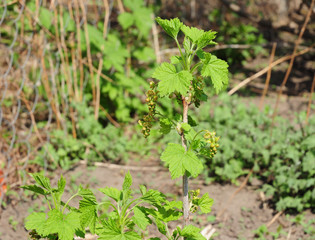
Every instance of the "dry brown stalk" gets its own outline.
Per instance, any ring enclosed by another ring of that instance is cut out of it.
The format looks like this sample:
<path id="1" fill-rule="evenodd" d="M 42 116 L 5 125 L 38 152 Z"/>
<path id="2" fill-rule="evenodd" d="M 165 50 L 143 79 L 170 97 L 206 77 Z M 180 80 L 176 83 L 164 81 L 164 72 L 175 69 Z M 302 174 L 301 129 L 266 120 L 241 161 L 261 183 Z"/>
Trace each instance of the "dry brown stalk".
<path id="1" fill-rule="evenodd" d="M 18 0 L 14 0 L 8 3 L 4 2 L 6 3 L 0 5 L 1 9 L 3 7 L 12 5 L 20 1 Z"/>
<path id="2" fill-rule="evenodd" d="M 60 118 L 61 114 L 60 113 L 57 109 L 54 100 L 50 87 L 49 83 L 48 76 L 45 64 L 44 54 L 44 50 L 42 48 L 40 56 L 41 58 L 41 64 L 43 72 L 43 76 L 41 80 L 42 80 L 45 91 L 47 95 L 48 100 L 56 117 L 57 127 L 59 130 L 60 128 Z"/>
<path id="3" fill-rule="evenodd" d="M 114 120 L 111 116 L 105 109 L 101 104 L 100 107 L 100 108 L 104 113 L 108 119 L 115 127 L 120 128 L 121 126 L 119 123 Z"/>
<path id="4" fill-rule="evenodd" d="M 94 14 L 95 20 L 97 22 L 99 22 L 100 16 L 99 17 L 98 7 L 97 9 L 98 6 L 96 0 L 93 0 L 92 6 Z"/>
<path id="5" fill-rule="evenodd" d="M 269 63 L 269 68 L 267 74 L 265 85 L 262 96 L 260 102 L 259 106 L 260 110 L 262 110 L 264 99 L 267 93 L 270 81 L 271 76 L 271 72 L 272 68 L 271 65 L 274 59 L 275 52 L 277 45 L 276 41 L 275 43 L 274 41 L 271 53 L 271 55 Z"/>
<path id="6" fill-rule="evenodd" d="M 103 38 L 106 39 L 107 33 L 107 29 L 109 22 L 110 14 L 110 10 L 108 0 L 103 0 L 105 9 L 104 25 L 103 32 Z"/>
<path id="7" fill-rule="evenodd" d="M 101 74 L 100 76 L 106 80 L 112 83 L 114 83 L 114 80 L 102 73 Z M 84 60 L 83 59 L 83 64 L 87 66 L 88 66 L 88 63 Z M 96 72 L 97 72 L 97 70 L 93 65 L 93 71 Z"/>
<path id="8" fill-rule="evenodd" d="M 21 23 L 20 38 L 20 47 L 24 46 L 23 45 L 24 37 L 24 19 L 25 17 L 24 10 L 21 15 Z"/>
<path id="9" fill-rule="evenodd" d="M 265 226 L 269 227 L 281 216 L 284 211 L 283 210 L 279 212 L 271 219 L 271 221 Z"/>
<path id="10" fill-rule="evenodd" d="M 82 101 L 83 97 L 83 91 L 84 73 L 83 62 L 82 58 L 81 43 L 81 37 L 80 20 L 79 18 L 80 14 L 78 0 L 74 0 L 75 14 L 76 29 L 77 43 L 78 59 L 79 63 L 80 77 L 80 101 Z"/>
<path id="11" fill-rule="evenodd" d="M 96 106 L 95 102 L 96 102 L 95 83 L 93 68 L 92 58 L 91 54 L 90 41 L 88 32 L 87 13 L 86 13 L 84 4 L 83 0 L 75 0 L 80 2 L 79 3 L 82 12 L 83 18 L 84 31 L 85 35 L 87 49 L 88 65 L 90 74 L 91 82 L 92 93 L 93 99 L 93 103 L 94 107 Z"/>
<path id="12" fill-rule="evenodd" d="M 117 0 L 118 8 L 120 12 L 120 13 L 124 13 L 125 12 L 122 1 L 121 0 Z"/>
<path id="13" fill-rule="evenodd" d="M 292 55 L 289 55 L 282 57 L 277 60 L 271 64 L 272 65 L 266 67 L 250 77 L 247 78 L 240 83 L 228 92 L 229 96 L 233 94 L 241 88 L 246 85 L 253 80 L 259 77 L 267 72 L 270 67 L 272 68 L 277 65 L 281 63 L 291 59 L 292 57 Z M 304 54 L 310 51 L 315 45 L 315 43 L 314 42 L 311 46 L 300 51 L 295 54 L 296 57 Z"/>
<path id="14" fill-rule="evenodd" d="M 61 46 L 63 50 L 64 54 L 65 64 L 64 68 L 67 75 L 67 84 L 70 100 L 72 101 L 74 93 L 73 87 L 73 83 L 70 71 L 70 67 L 69 60 L 68 55 L 69 57 L 68 49 L 66 45 L 64 30 L 63 15 L 63 7 L 61 3 L 59 6 L 59 16 L 60 28 L 60 32 Z"/>
<path id="15" fill-rule="evenodd" d="M 77 136 L 76 131 L 76 123 L 74 115 L 74 110 L 71 103 L 73 102 L 74 95 L 73 84 L 73 80 L 71 76 L 70 69 L 68 49 L 65 42 L 64 28 L 63 19 L 63 7 L 61 3 L 59 6 L 59 14 L 60 30 L 61 46 L 63 50 L 64 54 L 64 56 L 63 56 L 65 60 L 62 67 L 63 67 L 64 71 L 66 74 L 67 85 L 69 96 L 69 104 L 70 116 L 72 124 L 72 134 L 75 140 Z"/>
<path id="16" fill-rule="evenodd" d="M 161 167 L 147 166 L 149 167 L 143 166 L 135 166 L 121 165 L 108 163 L 100 162 L 96 162 L 92 164 L 94 165 L 94 166 L 107 168 L 110 169 L 119 169 L 135 171 L 164 171 L 168 170 L 162 167 Z M 78 163 L 86 165 L 88 163 L 85 161 L 81 161 Z"/>
<path id="17" fill-rule="evenodd" d="M 287 81 L 291 72 L 296 55 L 296 52 L 306 28 L 307 25 L 309 21 L 311 14 L 312 13 L 315 0 L 312 0 L 310 7 L 310 8 L 307 14 L 303 25 L 297 40 L 296 40 L 290 63 L 283 81 L 281 85 L 280 89 L 277 96 L 276 102 L 273 113 L 272 118 L 272 125 L 274 124 L 274 120 L 276 115 L 277 115 L 277 111 L 281 95 L 282 95 L 283 89 L 286 84 Z"/>
<path id="18" fill-rule="evenodd" d="M 75 35 L 71 34 L 69 42 L 70 43 L 71 51 L 70 49 L 72 61 L 72 70 L 74 82 L 74 94 L 75 100 L 76 102 L 80 102 L 80 95 L 78 83 L 77 65 L 78 59 L 77 61 L 76 54 L 74 36 Z"/>
<path id="19" fill-rule="evenodd" d="M 103 62 L 103 56 L 101 55 L 99 59 L 98 72 L 97 70 L 96 81 L 96 98 L 95 115 L 95 120 L 97 120 L 99 115 L 100 101 L 100 75 L 102 70 Z"/>
<path id="20" fill-rule="evenodd" d="M 35 12 L 35 18 L 38 19 L 40 7 L 39 0 L 35 0 L 36 9 Z"/>
<path id="21" fill-rule="evenodd" d="M 33 12 L 25 5 L 23 0 L 18 0 L 21 5 L 23 5 L 25 10 L 28 14 L 28 18 L 29 22 L 33 22 L 30 20 L 33 19 L 37 25 L 38 24 L 41 28 L 41 29 L 53 39 L 55 39 L 55 35 L 50 32 L 46 27 L 41 24 L 39 19 L 34 15 L 34 12 Z M 32 28 L 33 31 L 34 29 L 34 24 L 31 24 Z"/>
<path id="22" fill-rule="evenodd" d="M 308 124 L 308 121 L 310 113 L 311 108 L 312 98 L 315 86 L 315 73 L 313 79 L 313 80 L 311 88 L 311 92 L 310 92 L 308 105 L 307 112 L 306 116 L 305 125 Z"/>
<path id="23" fill-rule="evenodd" d="M 50 73 L 52 85 L 52 92 L 54 99 L 55 97 L 54 101 L 56 106 L 57 112 L 61 112 L 60 111 L 58 96 L 58 92 L 61 93 L 62 93 L 61 88 L 59 81 L 56 81 L 54 72 L 55 72 L 54 64 L 51 56 L 49 55 L 48 54 L 48 59 L 50 66 Z M 60 94 L 61 96 L 60 100 L 62 109 L 66 109 L 65 102 L 63 97 L 62 94 Z"/>
<path id="24" fill-rule="evenodd" d="M 37 137 L 41 144 L 44 145 L 44 141 L 41 136 L 37 126 L 35 118 L 32 110 L 27 99 L 25 97 L 24 93 L 21 91 L 19 98 L 20 97 L 24 103 L 26 107 L 29 112 L 33 126 L 34 126 L 34 130 Z"/>
<path id="25" fill-rule="evenodd" d="M 245 187 L 249 179 L 253 172 L 253 168 L 252 168 L 247 175 L 245 179 L 237 190 L 231 195 L 229 199 L 225 205 L 225 206 L 219 213 L 218 212 L 217 219 L 221 219 L 220 218 L 226 210 L 235 196 Z"/>
<path id="26" fill-rule="evenodd" d="M 156 58 L 157 63 L 160 64 L 161 62 L 161 57 L 159 45 L 158 32 L 157 27 L 155 21 L 154 22 L 153 20 L 152 29 L 152 33 L 153 37 L 154 47 Z M 155 18 L 154 14 L 152 14 L 152 19 L 154 20 Z"/>

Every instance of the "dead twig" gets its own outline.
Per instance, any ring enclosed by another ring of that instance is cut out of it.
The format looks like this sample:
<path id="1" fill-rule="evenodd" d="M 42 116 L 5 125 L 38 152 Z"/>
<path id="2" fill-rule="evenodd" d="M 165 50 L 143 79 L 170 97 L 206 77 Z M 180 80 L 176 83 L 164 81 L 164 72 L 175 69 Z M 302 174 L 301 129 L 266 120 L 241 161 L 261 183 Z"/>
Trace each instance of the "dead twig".
<path id="1" fill-rule="evenodd" d="M 156 58 L 157 63 L 160 64 L 161 62 L 161 57 L 159 45 L 158 32 L 157 27 L 155 21 L 153 21 L 153 22 L 152 27 L 152 33 L 153 37 L 154 47 Z M 153 14 L 152 15 L 153 20 L 156 19 L 155 18 Z"/>
<path id="2" fill-rule="evenodd" d="M 297 40 L 296 40 L 290 63 L 285 76 L 281 85 L 281 87 L 278 93 L 272 117 L 272 126 L 274 125 L 274 121 L 276 114 L 277 116 L 277 111 L 281 95 L 282 95 L 283 89 L 283 88 L 286 84 L 292 69 L 294 61 L 296 56 L 296 52 L 306 28 L 307 25 L 309 21 L 311 14 L 312 13 L 315 0 L 312 0 L 312 2 L 310 6 L 310 8 L 307 14 L 303 25 Z M 272 133 L 272 127 L 271 129 L 271 135 Z"/>
<path id="3" fill-rule="evenodd" d="M 100 109 L 105 113 L 105 115 L 108 119 L 115 127 L 120 128 L 121 126 L 119 123 L 115 121 L 105 109 L 102 105 L 100 105 Z"/>
<path id="4" fill-rule="evenodd" d="M 95 120 L 97 120 L 99 115 L 100 101 L 100 75 L 102 70 L 103 62 L 103 56 L 101 55 L 100 57 L 98 69 L 96 77 L 96 100 L 95 105 L 96 103 L 95 108 Z"/>
<path id="5" fill-rule="evenodd" d="M 82 12 L 83 18 L 83 23 L 85 36 L 86 42 L 87 52 L 88 64 L 90 75 L 92 92 L 93 100 L 93 105 L 96 106 L 95 101 L 96 103 L 96 96 L 95 83 L 92 59 L 91 53 L 91 49 L 89 35 L 88 30 L 87 15 L 84 4 L 83 0 L 76 0 L 78 1 Z"/>
<path id="6" fill-rule="evenodd" d="M 213 224 L 210 224 L 204 228 L 200 233 L 207 239 L 210 239 L 215 232 L 217 230 L 211 225 Z"/>
<path id="7" fill-rule="evenodd" d="M 102 167 L 110 169 L 118 169 L 136 171 L 167 171 L 167 169 L 163 167 L 151 166 L 135 166 L 121 165 L 109 163 L 98 162 L 94 162 L 93 165 L 97 167 Z M 81 161 L 78 163 L 85 165 L 88 163 L 85 161 Z"/>
<path id="8" fill-rule="evenodd" d="M 107 35 L 107 31 L 109 20 L 110 14 L 110 10 L 108 0 L 103 0 L 105 9 L 104 25 L 103 30 L 103 38 L 105 39 Z"/>
<path id="9" fill-rule="evenodd" d="M 229 95 L 231 95 L 238 91 L 241 88 L 246 85 L 253 80 L 261 76 L 267 72 L 270 67 L 272 68 L 277 65 L 281 63 L 291 59 L 292 57 L 292 55 L 288 55 L 279 59 L 274 62 L 269 66 L 266 67 L 250 77 L 247 78 L 240 83 L 228 92 Z M 302 55 L 310 51 L 315 45 L 315 43 L 314 42 L 311 46 L 295 54 L 295 57 Z"/>
<path id="10" fill-rule="evenodd" d="M 117 0 L 118 8 L 120 12 L 120 13 L 124 13 L 125 12 L 123 4 L 121 0 Z"/>
<path id="11" fill-rule="evenodd" d="M 100 73 L 100 76 L 106 80 L 112 83 L 114 83 L 114 80 L 102 73 Z M 85 59 L 84 61 L 83 59 L 82 63 L 87 66 L 88 66 L 88 64 Z M 95 72 L 99 71 L 93 66 L 92 65 L 92 70 Z"/>
<path id="12" fill-rule="evenodd" d="M 272 221 L 268 222 L 266 226 L 269 227 L 281 216 L 284 211 L 283 210 L 279 212 L 270 220 Z"/>
<path id="13" fill-rule="evenodd" d="M 271 53 L 271 55 L 269 63 L 269 68 L 267 74 L 265 85 L 262 96 L 261 98 L 259 107 L 261 111 L 263 105 L 264 99 L 267 93 L 270 81 L 271 76 L 271 72 L 272 68 L 271 65 L 273 61 L 277 44 L 278 43 L 274 42 L 273 45 Z"/>

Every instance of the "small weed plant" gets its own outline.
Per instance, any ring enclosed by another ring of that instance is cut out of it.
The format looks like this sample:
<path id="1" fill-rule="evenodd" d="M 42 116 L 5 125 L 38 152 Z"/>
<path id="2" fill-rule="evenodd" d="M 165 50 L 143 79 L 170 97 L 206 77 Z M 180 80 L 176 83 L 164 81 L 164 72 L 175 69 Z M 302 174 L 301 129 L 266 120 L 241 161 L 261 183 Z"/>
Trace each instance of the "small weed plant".
<path id="1" fill-rule="evenodd" d="M 228 85 L 228 66 L 226 62 L 202 50 L 205 46 L 217 44 L 213 41 L 217 32 L 202 30 L 184 25 L 178 18 L 167 20 L 155 19 L 168 35 L 173 38 L 179 49 L 180 55 L 171 57 L 171 63 L 165 62 L 154 70 L 153 77 L 159 81 L 151 81 L 146 100 L 149 107 L 149 112 L 139 123 L 142 127 L 142 131 L 145 137 L 149 137 L 152 124 L 159 119 L 161 133 L 166 134 L 172 131 L 177 131 L 182 144 L 169 143 L 160 158 L 168 166 L 172 179 L 183 177 L 183 201 L 170 201 L 160 192 L 156 190 L 149 190 L 144 186 L 140 186 L 140 196 L 135 195 L 131 188 L 132 178 L 129 172 L 125 175 L 122 189 L 107 187 L 98 190 L 112 200 L 98 202 L 92 190 L 81 186 L 65 203 L 62 199 L 66 183 L 62 175 L 56 188 L 52 187 L 49 179 L 40 174 L 31 174 L 37 184 L 22 187 L 41 195 L 47 200 L 49 212 L 34 212 L 26 218 L 25 228 L 30 230 L 32 239 L 46 238 L 51 239 L 71 240 L 75 235 L 83 237 L 87 230 L 104 240 L 115 239 L 119 240 L 128 239 L 132 240 L 143 239 L 149 225 L 154 224 L 160 233 L 170 240 L 185 239 L 197 240 L 206 239 L 200 234 L 200 229 L 190 224 L 189 215 L 199 209 L 203 213 L 210 213 L 213 201 L 207 193 L 200 196 L 200 190 L 189 190 L 188 185 L 189 178 L 198 176 L 203 170 L 203 163 L 200 156 L 212 159 L 217 152 L 219 139 L 214 131 L 198 129 L 198 125 L 188 113 L 189 107 L 193 105 L 199 107 L 201 101 L 207 101 L 207 96 L 204 91 L 205 82 L 207 78 L 217 94 Z M 182 114 L 174 117 L 164 116 L 158 109 L 158 99 L 168 97 L 178 102 L 182 107 Z M 169 222 L 179 220 L 184 217 L 184 227 L 178 226 L 174 229 L 169 229 Z M 78 209 L 69 205 L 75 197 L 81 197 Z M 181 30 L 185 36 L 181 47 L 177 37 Z M 156 240 L 160 238 L 149 238 Z"/>

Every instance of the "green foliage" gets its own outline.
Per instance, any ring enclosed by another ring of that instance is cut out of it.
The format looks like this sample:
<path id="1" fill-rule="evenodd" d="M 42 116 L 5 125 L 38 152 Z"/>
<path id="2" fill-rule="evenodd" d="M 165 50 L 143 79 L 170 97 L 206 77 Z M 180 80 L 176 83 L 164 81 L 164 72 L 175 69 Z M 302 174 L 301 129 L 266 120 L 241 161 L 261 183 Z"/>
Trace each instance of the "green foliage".
<path id="1" fill-rule="evenodd" d="M 155 224 L 160 232 L 169 240 L 179 239 L 179 237 L 186 237 L 193 240 L 205 239 L 200 233 L 200 229 L 190 225 L 183 228 L 177 227 L 171 235 L 167 224 L 172 221 L 177 221 L 182 215 L 182 202 L 178 201 L 168 201 L 164 195 L 156 190 L 147 190 L 145 186 L 141 185 L 140 188 L 141 195 L 137 197 L 131 188 L 132 184 L 132 178 L 129 172 L 126 175 L 121 189 L 117 189 L 112 187 L 106 187 L 98 190 L 113 200 L 98 202 L 95 196 L 91 190 L 79 187 L 76 193 L 70 197 L 65 204 L 61 199 L 65 189 L 66 182 L 62 175 L 58 183 L 57 189 L 52 187 L 49 179 L 41 174 L 31 174 L 37 185 L 31 185 L 21 186 L 25 189 L 44 196 L 47 201 L 49 208 L 49 212 L 32 212 L 26 219 L 25 224 L 25 228 L 31 231 L 30 236 L 34 239 L 41 239 L 46 238 L 51 239 L 70 240 L 77 236 L 84 237 L 87 228 L 92 233 L 97 235 L 101 239 L 141 239 L 150 224 Z M 209 212 L 213 203 L 206 193 L 204 196 L 193 203 L 204 212 Z M 81 197 L 78 208 L 71 207 L 69 204 L 74 197 Z M 109 211 L 104 212 L 102 211 L 104 207 Z"/>
<path id="2" fill-rule="evenodd" d="M 190 151 L 186 151 L 183 146 L 179 145 L 180 144 L 169 143 L 167 148 L 164 151 L 161 156 L 161 160 L 167 163 L 170 171 L 172 179 L 174 179 L 184 175 L 187 172 L 190 176 L 197 177 L 201 172 L 203 168 L 203 166 L 201 162 L 192 150 Z"/>
<path id="3" fill-rule="evenodd" d="M 245 49 L 237 49 L 229 48 L 222 50 L 217 51 L 217 55 L 227 60 L 230 65 L 240 62 L 244 65 L 247 62 L 254 57 L 259 54 L 266 54 L 266 50 L 265 52 L 262 45 L 267 42 L 257 28 L 251 25 L 239 23 L 239 17 L 234 14 L 233 21 L 226 21 L 223 14 L 219 10 L 215 10 L 210 14 L 209 19 L 211 23 L 215 23 L 219 28 L 220 35 L 217 39 L 219 42 L 224 40 L 225 44 L 236 44 L 253 45 L 249 48 Z"/>
<path id="4" fill-rule="evenodd" d="M 110 161 L 114 162 L 123 161 L 127 161 L 129 155 L 127 153 L 131 146 L 129 146 L 127 137 L 123 135 L 123 129 L 117 128 L 110 124 L 104 128 L 101 123 L 94 118 L 93 109 L 84 104 L 76 106 L 78 113 L 77 134 L 77 138 L 74 138 L 71 134 L 71 121 L 66 121 L 69 128 L 68 133 L 61 130 L 55 130 L 51 132 L 50 142 L 45 145 L 35 159 L 30 162 L 44 167 L 44 163 L 43 158 L 45 155 L 49 162 L 49 169 L 55 169 L 60 166 L 64 169 L 68 169 L 81 160 L 87 159 L 91 162 L 95 162 Z"/>
<path id="5" fill-rule="evenodd" d="M 35 230 L 36 234 L 33 231 L 31 234 L 34 238 L 35 234 L 38 237 L 34 239 L 44 238 L 53 239 L 57 239 L 68 240 L 72 240 L 75 233 L 78 237 L 84 235 L 84 230 L 80 224 L 80 216 L 79 212 L 69 207 L 70 200 L 77 196 L 81 196 L 81 191 L 90 191 L 80 187 L 78 191 L 72 196 L 69 199 L 65 204 L 61 199 L 65 189 L 66 182 L 62 175 L 60 178 L 56 189 L 52 187 L 49 179 L 41 174 L 37 173 L 31 174 L 35 181 L 36 181 L 36 185 L 31 185 L 21 186 L 25 189 L 44 196 L 46 200 L 49 207 L 49 213 L 41 212 L 34 212 L 29 215 L 26 219 L 25 228 L 29 230 Z M 65 213 L 65 208 L 70 208 L 70 213 Z"/>
<path id="6" fill-rule="evenodd" d="M 222 136 L 219 143 L 225 148 L 220 148 L 217 154 L 211 161 L 205 160 L 208 167 L 205 170 L 206 175 L 210 175 L 212 180 L 237 182 L 237 178 L 248 173 L 252 168 L 255 176 L 261 179 L 265 183 L 262 188 L 268 196 L 272 196 L 272 200 L 276 205 L 277 210 L 294 209 L 300 211 L 304 209 L 313 207 L 315 193 L 313 188 L 315 177 L 314 164 L 312 164 L 315 157 L 315 138 L 314 134 L 315 130 L 314 124 L 315 118 L 312 117 L 309 124 L 301 129 L 297 127 L 304 117 L 300 115 L 293 124 L 281 117 L 276 118 L 276 127 L 271 128 L 271 113 L 266 107 L 265 112 L 261 112 L 254 106 L 247 106 L 235 97 L 230 97 L 226 95 L 220 95 L 216 100 L 207 105 L 204 105 L 200 110 L 200 126 L 215 128 L 218 133 Z M 207 115 L 212 110 L 213 117 Z"/>
<path id="7" fill-rule="evenodd" d="M 204 130 L 197 132 L 193 128 L 199 125 L 188 116 L 188 107 L 192 104 L 198 107 L 201 101 L 206 101 L 207 97 L 203 90 L 205 81 L 209 76 L 213 87 L 218 94 L 228 83 L 228 66 L 226 62 L 217 58 L 202 50 L 206 46 L 215 44 L 214 40 L 216 32 L 206 31 L 184 25 L 178 18 L 166 20 L 157 17 L 156 21 L 170 37 L 174 39 L 181 55 L 171 57 L 171 63 L 165 62 L 156 68 L 152 77 L 160 81 L 150 83 L 150 89 L 147 93 L 147 100 L 149 112 L 139 123 L 142 128 L 142 132 L 145 138 L 149 136 L 153 124 L 156 120 L 156 116 L 160 116 L 160 134 L 169 134 L 172 130 L 176 130 L 182 141 L 182 145 L 170 142 L 161 155 L 161 160 L 166 163 L 171 175 L 172 180 L 182 176 L 184 185 L 182 189 L 188 189 L 188 181 L 184 180 L 190 177 L 196 177 L 203 171 L 203 164 L 198 155 L 203 155 L 211 159 L 217 151 L 219 137 L 215 137 L 215 132 Z M 185 206 L 183 204 L 185 224 L 190 221 L 187 212 L 194 211 L 199 205 L 202 212 L 207 213 L 211 211 L 211 207 L 213 200 L 206 194 L 199 198 L 197 194 L 193 194 L 193 197 L 184 196 Z M 157 105 L 158 97 L 162 98 L 166 96 L 175 99 L 183 108 L 183 115 L 177 115 L 170 117 L 165 116 L 158 110 Z M 187 224 L 183 230 L 177 229 L 173 232 L 173 236 L 184 236 L 184 239 L 205 239 L 200 235 L 199 229 Z M 184 33 L 185 37 L 182 44 L 185 51 L 183 52 L 177 37 L 180 31 Z M 167 233 L 163 227 L 159 227 L 160 233 Z M 195 63 L 194 60 L 195 56 L 199 56 L 199 61 Z M 206 132 L 203 137 L 198 136 L 201 132 Z M 192 206 L 187 205 L 189 199 Z"/>

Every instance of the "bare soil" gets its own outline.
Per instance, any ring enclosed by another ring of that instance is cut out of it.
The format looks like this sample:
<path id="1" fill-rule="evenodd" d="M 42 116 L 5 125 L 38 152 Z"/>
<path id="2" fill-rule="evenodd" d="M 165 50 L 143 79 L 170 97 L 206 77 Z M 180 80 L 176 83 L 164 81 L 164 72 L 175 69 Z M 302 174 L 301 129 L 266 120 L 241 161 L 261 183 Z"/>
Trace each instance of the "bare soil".
<path id="1" fill-rule="evenodd" d="M 260 183 L 255 179 L 238 193 L 228 205 L 230 197 L 239 187 L 229 184 L 223 185 L 215 183 L 216 184 L 205 185 L 202 178 L 190 180 L 190 188 L 195 189 L 200 188 L 202 193 L 208 193 L 214 200 L 213 211 L 207 216 L 200 215 L 190 216 L 193 223 L 203 228 L 210 224 L 216 229 L 216 236 L 213 238 L 218 240 L 241 239 L 255 239 L 253 231 L 263 224 L 267 224 L 274 216 L 277 213 L 269 207 L 263 194 L 258 191 Z M 74 169 L 63 174 L 67 180 L 66 192 L 64 201 L 68 197 L 73 188 L 73 183 L 87 185 L 94 189 L 109 186 L 121 188 L 125 172 L 128 166 L 124 166 L 120 168 L 88 167 L 84 165 L 79 165 Z M 8 240 L 27 239 L 28 235 L 27 231 L 23 228 L 23 222 L 26 216 L 32 211 L 31 207 L 37 204 L 37 211 L 40 206 L 45 206 L 42 198 L 26 197 L 21 190 L 19 194 L 19 202 L 13 202 L 3 209 L 0 218 L 0 240 Z M 180 198 L 181 190 L 181 181 L 177 180 L 171 181 L 168 171 L 162 167 L 157 171 L 143 171 L 139 165 L 139 170 L 132 170 L 131 173 L 134 179 L 133 188 L 137 189 L 139 184 L 144 184 L 149 188 L 157 189 L 165 193 L 171 193 L 171 198 Z M 296 225 L 290 222 L 283 214 L 270 226 L 269 230 L 275 232 L 280 225 L 286 233 L 290 234 L 289 238 L 285 237 L 279 239 L 288 239 L 292 240 L 303 239 L 312 239 L 311 236 L 307 236 L 300 225 Z M 305 214 L 307 220 L 311 219 L 315 216 L 308 210 Z M 148 233 L 150 237 L 159 234 L 155 231 Z M 60 173 L 55 173 L 53 181 L 55 183 Z M 218 218 L 218 214 L 225 209 L 224 213 Z M 209 216 L 216 216 L 212 221 L 210 220 Z M 266 239 L 272 239 L 271 237 Z"/>

